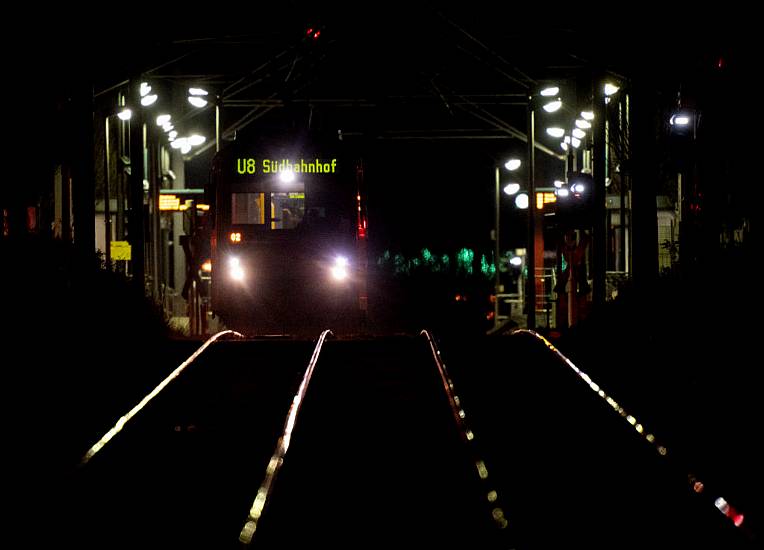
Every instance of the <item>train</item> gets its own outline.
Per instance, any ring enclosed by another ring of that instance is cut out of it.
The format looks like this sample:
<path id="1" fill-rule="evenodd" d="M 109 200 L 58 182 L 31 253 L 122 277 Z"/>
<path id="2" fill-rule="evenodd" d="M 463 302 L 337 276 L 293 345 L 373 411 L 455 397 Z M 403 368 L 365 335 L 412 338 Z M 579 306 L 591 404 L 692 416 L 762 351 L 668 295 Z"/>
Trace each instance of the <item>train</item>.
<path id="1" fill-rule="evenodd" d="M 210 246 L 209 285 L 209 304 L 212 311 L 227 327 L 253 334 L 313 335 L 326 327 L 338 332 L 361 331 L 369 306 L 366 289 L 368 223 L 363 185 L 363 160 L 337 147 L 320 146 L 306 137 L 270 135 L 243 142 L 235 141 L 215 155 L 205 195 L 210 206 L 207 231 Z"/>

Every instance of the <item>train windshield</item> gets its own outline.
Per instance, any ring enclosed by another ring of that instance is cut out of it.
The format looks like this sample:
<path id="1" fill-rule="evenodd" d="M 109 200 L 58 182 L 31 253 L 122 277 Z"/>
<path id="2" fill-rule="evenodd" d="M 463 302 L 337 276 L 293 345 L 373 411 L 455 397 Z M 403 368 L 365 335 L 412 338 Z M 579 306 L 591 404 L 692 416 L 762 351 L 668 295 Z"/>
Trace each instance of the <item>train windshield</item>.
<path id="1" fill-rule="evenodd" d="M 231 196 L 231 224 L 236 225 L 243 225 L 260 226 L 273 230 L 286 230 L 296 228 L 302 221 L 305 214 L 305 192 L 233 192 Z"/>

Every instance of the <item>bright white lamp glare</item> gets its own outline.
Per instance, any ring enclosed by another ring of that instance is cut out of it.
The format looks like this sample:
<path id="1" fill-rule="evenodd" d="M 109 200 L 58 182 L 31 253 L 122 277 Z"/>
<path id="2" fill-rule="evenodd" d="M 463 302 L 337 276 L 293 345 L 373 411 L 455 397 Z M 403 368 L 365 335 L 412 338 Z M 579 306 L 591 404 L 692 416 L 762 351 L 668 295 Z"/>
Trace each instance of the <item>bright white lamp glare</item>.
<path id="1" fill-rule="evenodd" d="M 575 183 L 572 188 L 574 192 L 580 194 L 584 192 L 585 188 L 584 184 L 580 183 Z"/>
<path id="2" fill-rule="evenodd" d="M 552 86 L 545 88 L 540 91 L 540 95 L 544 96 L 545 97 L 556 96 L 559 92 L 559 87 L 555 86 Z"/>
<path id="3" fill-rule="evenodd" d="M 201 88 L 191 87 L 188 91 L 191 96 L 204 96 L 208 95 L 208 91 L 205 90 Z"/>
<path id="4" fill-rule="evenodd" d="M 331 272 L 333 278 L 338 281 L 342 281 L 348 277 L 348 266 L 349 264 L 348 259 L 342 256 L 338 256 L 335 260 L 334 266 L 332 267 Z"/>
<path id="5" fill-rule="evenodd" d="M 594 119 L 594 113 L 591 111 L 582 111 L 581 114 L 580 112 L 581 116 L 584 120 L 590 121 Z"/>
<path id="6" fill-rule="evenodd" d="M 591 128 L 591 123 L 588 121 L 584 119 L 577 119 L 575 122 L 576 127 L 582 129 L 587 129 Z"/>
<path id="7" fill-rule="evenodd" d="M 560 109 L 562 105 L 562 101 L 558 99 L 556 100 L 551 102 L 544 105 L 543 108 L 545 111 L 550 113 L 555 112 Z"/>
<path id="8" fill-rule="evenodd" d="M 142 106 L 149 106 L 153 104 L 157 101 L 158 97 L 156 94 L 150 94 L 152 95 L 147 95 L 142 97 L 140 101 Z"/>
<path id="9" fill-rule="evenodd" d="M 295 175 L 293 171 L 289 170 L 284 170 L 279 173 L 279 180 L 285 183 L 289 183 L 295 180 Z"/>
<path id="10" fill-rule="evenodd" d="M 558 197 L 564 197 L 562 198 L 569 196 L 569 190 L 566 188 L 564 187 L 557 190 L 556 193 Z"/>
<path id="11" fill-rule="evenodd" d="M 515 204 L 517 208 L 522 209 L 527 209 L 529 205 L 529 198 L 527 193 L 521 193 L 516 196 L 515 200 Z"/>
<path id="12" fill-rule="evenodd" d="M 192 105 L 196 107 L 201 108 L 207 105 L 207 100 L 202 97 L 196 96 L 189 96 L 188 98 L 188 102 Z"/>
<path id="13" fill-rule="evenodd" d="M 180 149 L 182 154 L 186 154 L 191 151 L 191 146 L 188 144 L 184 144 Z"/>
<path id="14" fill-rule="evenodd" d="M 509 261 L 510 264 L 514 266 L 518 266 L 522 265 L 522 258 L 518 256 L 513 256 Z"/>
<path id="15" fill-rule="evenodd" d="M 572 134 L 574 138 L 582 139 L 587 135 L 584 131 L 579 128 L 576 128 L 572 130 Z"/>
<path id="16" fill-rule="evenodd" d="M 182 137 L 183 138 L 178 138 L 176 139 L 171 143 L 171 147 L 175 149 L 180 149 L 188 145 L 188 138 Z"/>
<path id="17" fill-rule="evenodd" d="M 504 193 L 508 195 L 513 195 L 517 193 L 520 189 L 520 184 L 516 183 L 508 183 L 503 189 Z"/>
<path id="18" fill-rule="evenodd" d="M 504 165 L 507 170 L 512 171 L 516 170 L 520 167 L 522 163 L 520 159 L 510 159 Z"/>
<path id="19" fill-rule="evenodd" d="M 152 88 L 149 84 L 145 82 L 141 82 L 140 86 L 139 91 L 141 97 L 148 95 Z"/>
<path id="20" fill-rule="evenodd" d="M 578 148 L 581 144 L 581 142 L 579 138 L 573 137 L 571 140 L 571 144 L 572 144 L 574 148 Z"/>
<path id="21" fill-rule="evenodd" d="M 129 108 L 125 108 L 117 114 L 117 115 L 119 119 L 124 121 L 129 120 L 132 116 L 132 112 Z"/>
<path id="22" fill-rule="evenodd" d="M 173 124 L 168 122 L 162 126 L 162 128 L 165 132 L 169 132 L 175 129 Z"/>
<path id="23" fill-rule="evenodd" d="M 551 127 L 546 129 L 547 134 L 551 135 L 550 136 L 558 138 L 563 137 L 564 133 L 565 133 L 564 129 L 557 127 Z"/>
<path id="24" fill-rule="evenodd" d="M 562 142 L 561 141 L 560 145 L 563 151 L 568 151 L 569 147 L 568 143 Z"/>
<path id="25" fill-rule="evenodd" d="M 606 96 L 610 96 L 614 94 L 619 91 L 620 88 L 610 83 L 606 83 L 604 87 L 604 92 Z"/>
<path id="26" fill-rule="evenodd" d="M 245 277 L 245 274 L 239 259 L 235 257 L 229 258 L 229 271 L 231 278 L 237 281 L 243 281 Z"/>
<path id="27" fill-rule="evenodd" d="M 555 180 L 553 184 L 555 188 L 562 188 L 562 187 L 564 184 L 564 182 L 560 180 Z"/>
<path id="28" fill-rule="evenodd" d="M 178 132 L 175 130 L 171 130 L 168 134 L 168 138 L 171 140 L 175 140 L 177 138 Z"/>
<path id="29" fill-rule="evenodd" d="M 690 121 L 689 116 L 685 115 L 673 115 L 670 119 L 670 124 L 673 125 L 679 125 L 681 126 L 688 125 Z"/>
<path id="30" fill-rule="evenodd" d="M 156 117 L 156 124 L 159 126 L 164 126 L 164 125 L 169 123 L 171 119 L 171 115 L 167 114 L 162 114 Z"/>
<path id="31" fill-rule="evenodd" d="M 194 134 L 188 137 L 188 144 L 192 146 L 196 146 L 200 145 L 206 141 L 206 137 L 196 134 Z"/>

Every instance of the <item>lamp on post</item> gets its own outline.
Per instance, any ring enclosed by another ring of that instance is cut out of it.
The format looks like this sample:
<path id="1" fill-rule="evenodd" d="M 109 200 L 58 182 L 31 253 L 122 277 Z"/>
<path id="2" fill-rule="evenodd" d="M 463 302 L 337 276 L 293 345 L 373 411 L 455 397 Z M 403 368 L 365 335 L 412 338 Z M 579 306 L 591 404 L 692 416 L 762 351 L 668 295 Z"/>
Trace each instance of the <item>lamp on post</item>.
<path id="1" fill-rule="evenodd" d="M 205 108 L 209 102 L 207 98 L 209 92 L 205 89 L 198 87 L 190 87 L 188 90 L 188 94 L 187 101 L 193 106 L 197 108 Z M 216 96 L 214 105 L 215 109 L 215 151 L 219 153 L 220 141 L 220 100 L 219 96 Z"/>
<path id="2" fill-rule="evenodd" d="M 500 169 L 497 165 L 495 168 L 495 249 L 494 253 L 495 263 L 495 290 L 494 313 L 494 329 L 498 328 L 499 316 L 499 295 L 502 291 L 500 272 L 500 257 L 501 253 L 500 246 L 500 200 L 501 196 Z M 517 170 L 521 166 L 522 161 L 513 157 L 503 165 L 507 170 L 512 172 Z M 514 183 L 509 183 L 503 190 L 509 195 L 515 194 L 519 189 L 519 185 Z"/>
<path id="3" fill-rule="evenodd" d="M 124 123 L 132 118 L 132 111 L 124 106 L 118 113 L 108 114 L 104 117 L 104 176 L 104 256 L 106 269 L 111 271 L 111 244 L 112 230 L 110 200 L 110 172 L 111 162 L 110 121 L 111 117 L 115 116 Z"/>
<path id="4" fill-rule="evenodd" d="M 528 243 L 526 252 L 527 280 L 526 297 L 527 319 L 527 330 L 535 330 L 535 316 L 536 298 L 535 275 L 535 232 L 536 228 L 535 209 L 531 201 L 528 214 Z M 528 100 L 527 117 L 528 171 L 527 178 L 528 183 L 527 188 L 529 197 L 535 197 L 535 112 L 534 99 L 531 95 Z"/>
<path id="5" fill-rule="evenodd" d="M 536 193 L 535 184 L 535 111 L 539 103 L 539 99 L 543 98 L 545 102 L 541 107 L 548 113 L 557 112 L 562 106 L 562 102 L 558 95 L 560 89 L 556 86 L 549 86 L 539 90 L 538 95 L 530 94 L 527 103 L 527 139 L 528 151 L 527 192 L 530 200 L 528 216 L 528 244 L 526 254 L 526 262 L 528 273 L 526 295 L 527 319 L 527 328 L 532 331 L 536 326 L 536 240 L 537 210 L 534 206 Z"/>

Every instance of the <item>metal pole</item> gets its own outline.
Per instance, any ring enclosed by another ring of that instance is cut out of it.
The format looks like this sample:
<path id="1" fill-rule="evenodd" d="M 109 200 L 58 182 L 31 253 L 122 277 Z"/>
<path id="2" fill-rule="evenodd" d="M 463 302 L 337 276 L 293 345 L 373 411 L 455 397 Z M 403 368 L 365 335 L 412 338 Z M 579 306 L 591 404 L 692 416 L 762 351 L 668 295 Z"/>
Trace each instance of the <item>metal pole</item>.
<path id="1" fill-rule="evenodd" d="M 105 151 L 104 190 L 104 224 L 105 228 L 104 235 L 104 252 L 105 266 L 107 270 L 111 270 L 111 256 L 110 252 L 111 232 L 110 192 L 109 188 L 110 182 L 110 138 L 109 134 L 110 130 L 110 126 L 109 121 L 110 115 L 105 115 L 105 141 L 104 145 Z"/>
<path id="2" fill-rule="evenodd" d="M 528 213 L 528 235 L 526 256 L 527 274 L 527 289 L 526 294 L 527 316 L 527 329 L 531 330 L 535 329 L 536 290 L 535 283 L 535 115 L 533 98 L 531 95 L 528 99 L 527 111 L 528 141 L 528 192 L 529 196 Z"/>
<path id="3" fill-rule="evenodd" d="M 596 74 L 594 80 L 594 109 L 595 117 L 593 123 L 593 178 L 594 182 L 593 197 L 593 224 L 592 241 L 590 247 L 592 258 L 592 300 L 594 308 L 599 308 L 605 303 L 606 285 L 607 227 L 606 208 L 607 149 L 606 136 L 607 112 L 604 89 L 604 82 L 600 74 Z"/>
<path id="4" fill-rule="evenodd" d="M 499 322 L 498 318 L 499 314 L 499 295 L 501 291 L 500 276 L 500 171 L 498 165 L 495 169 L 495 261 L 495 292 L 494 315 L 494 328 L 498 328 Z"/>
<path id="5" fill-rule="evenodd" d="M 128 236 L 131 247 L 131 262 L 132 282 L 140 291 L 142 296 L 145 292 L 144 211 L 144 192 L 143 188 L 144 170 L 144 131 L 143 114 L 140 107 L 140 94 L 139 89 L 141 78 L 136 78 L 131 82 L 130 91 L 130 103 L 133 113 L 130 126 L 130 165 L 131 169 L 129 183 L 130 195 Z"/>
<path id="6" fill-rule="evenodd" d="M 626 239 L 626 190 L 630 175 L 629 170 L 621 170 L 619 214 L 620 231 L 619 236 L 619 245 L 620 253 L 618 270 L 627 272 Z M 628 95 L 624 94 L 624 101 L 620 104 L 622 105 L 621 118 L 621 136 L 625 132 L 628 127 L 627 121 L 628 113 Z M 630 135 L 624 142 L 630 143 Z M 630 152 L 626 152 L 627 158 Z"/>
<path id="7" fill-rule="evenodd" d="M 215 148 L 216 152 L 219 152 L 220 144 L 220 108 L 219 104 L 220 100 L 219 95 L 216 99 L 215 108 Z"/>
<path id="8" fill-rule="evenodd" d="M 151 287 L 152 297 L 158 304 L 160 301 L 160 251 L 161 241 L 160 237 L 159 190 L 161 184 L 160 147 L 157 130 L 153 125 L 148 125 L 147 134 L 149 194 L 150 205 L 149 210 L 149 233 L 151 272 Z"/>

